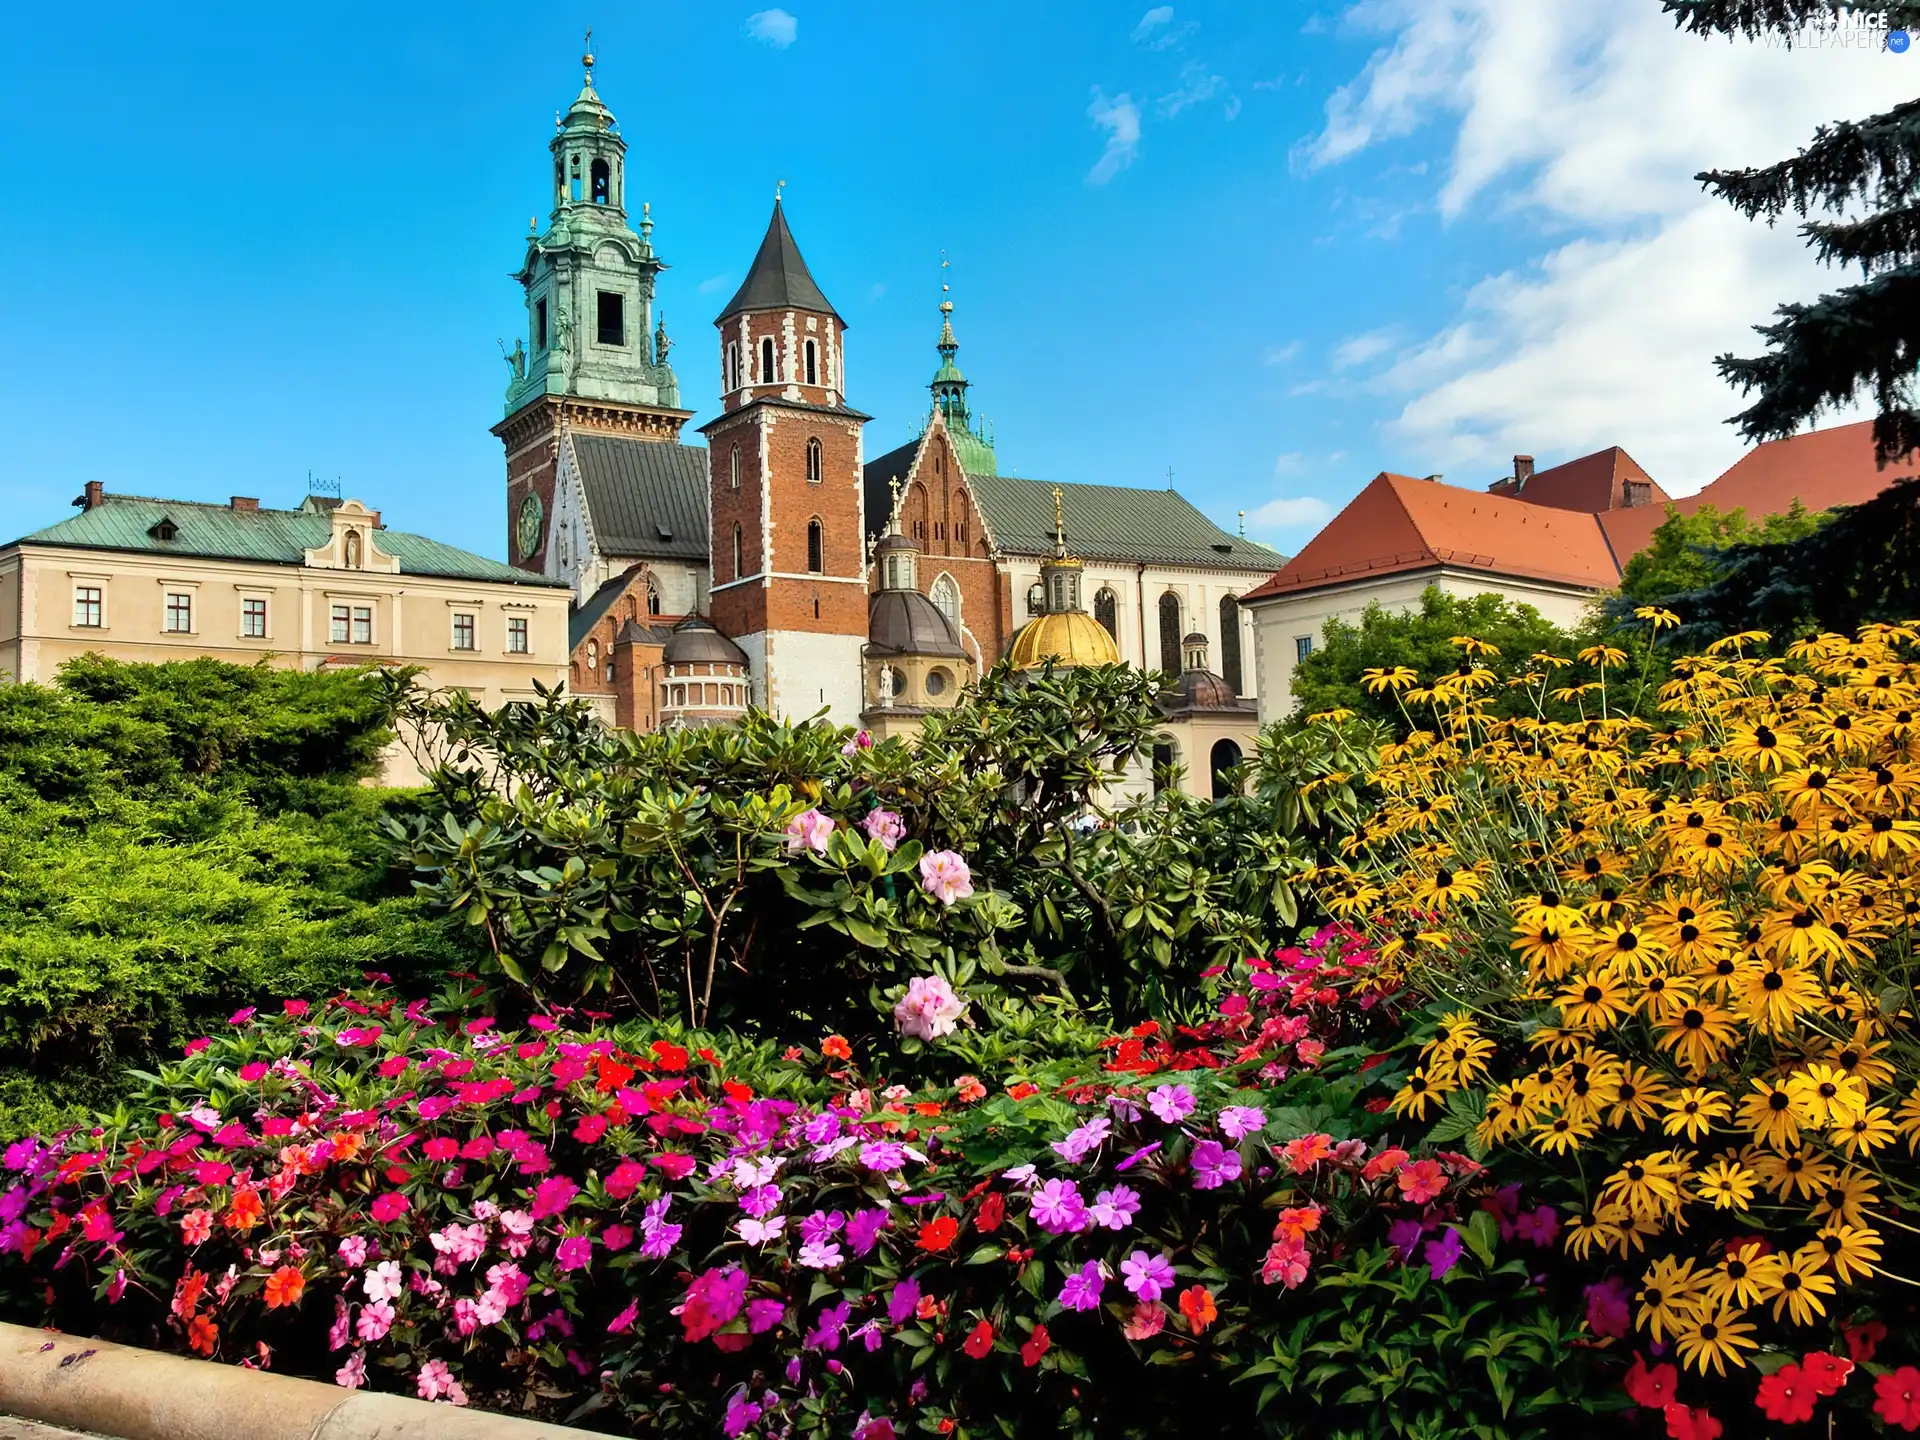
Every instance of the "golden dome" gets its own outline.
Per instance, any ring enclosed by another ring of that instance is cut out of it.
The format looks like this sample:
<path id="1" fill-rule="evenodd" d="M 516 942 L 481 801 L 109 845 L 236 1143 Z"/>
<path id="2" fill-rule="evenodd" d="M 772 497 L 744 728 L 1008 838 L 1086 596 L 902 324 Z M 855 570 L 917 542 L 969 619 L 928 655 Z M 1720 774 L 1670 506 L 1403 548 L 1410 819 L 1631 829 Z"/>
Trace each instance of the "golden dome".
<path id="1" fill-rule="evenodd" d="M 1040 615 L 1028 622 L 1015 636 L 1008 652 L 1008 659 L 1016 669 L 1038 669 L 1051 657 L 1061 666 L 1076 667 L 1117 664 L 1121 659 L 1113 638 L 1101 624 L 1083 611 L 1074 610 Z"/>

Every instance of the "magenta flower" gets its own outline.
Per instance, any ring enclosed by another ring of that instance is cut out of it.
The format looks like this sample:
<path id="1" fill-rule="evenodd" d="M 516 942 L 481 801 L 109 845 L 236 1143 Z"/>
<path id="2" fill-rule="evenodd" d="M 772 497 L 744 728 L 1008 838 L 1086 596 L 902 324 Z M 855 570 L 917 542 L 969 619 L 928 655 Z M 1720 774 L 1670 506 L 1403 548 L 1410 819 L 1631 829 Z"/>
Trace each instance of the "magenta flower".
<path id="1" fill-rule="evenodd" d="M 906 836 L 907 828 L 902 818 L 894 811 L 877 808 L 869 814 L 861 824 L 870 839 L 877 841 L 889 852 L 893 851 Z"/>
<path id="2" fill-rule="evenodd" d="M 1032 1219 L 1043 1229 L 1055 1234 L 1087 1228 L 1088 1220 L 1084 1202 L 1074 1181 L 1065 1179 L 1050 1179 L 1039 1186 L 1033 1193 L 1030 1201 Z"/>
<path id="3" fill-rule="evenodd" d="M 336 1371 L 335 1380 L 336 1385 L 350 1389 L 362 1388 L 365 1383 L 365 1355 L 363 1350 L 355 1350 L 345 1363 Z"/>
<path id="4" fill-rule="evenodd" d="M 1628 1334 L 1631 1318 L 1626 1283 L 1617 1275 L 1589 1285 L 1584 1290 L 1586 1322 L 1596 1336 L 1608 1338 L 1621 1338 Z"/>
<path id="5" fill-rule="evenodd" d="M 757 1298 L 747 1304 L 748 1327 L 751 1334 L 760 1334 L 780 1324 L 785 1319 L 786 1307 L 781 1300 L 767 1298 Z"/>
<path id="6" fill-rule="evenodd" d="M 1175 1283 L 1175 1272 L 1169 1261 L 1163 1256 L 1136 1249 L 1120 1266 L 1125 1288 L 1144 1304 L 1158 1301 L 1164 1291 Z"/>
<path id="7" fill-rule="evenodd" d="M 1153 1114 L 1165 1123 L 1172 1124 L 1181 1121 L 1193 1112 L 1196 1102 L 1192 1093 L 1185 1085 L 1163 1084 L 1152 1090 L 1148 1097 L 1148 1105 Z"/>
<path id="8" fill-rule="evenodd" d="M 1435 1281 L 1443 1278 L 1460 1260 L 1464 1248 L 1460 1231 L 1449 1226 L 1439 1237 L 1426 1243 L 1422 1255 L 1428 1264 L 1431 1276 Z"/>
<path id="9" fill-rule="evenodd" d="M 838 1349 L 850 1314 L 850 1304 L 844 1300 L 821 1311 L 813 1329 L 808 1332 L 803 1341 L 803 1348 L 833 1351 Z"/>
<path id="10" fill-rule="evenodd" d="M 375 1222 L 384 1224 L 393 1222 L 403 1216 L 409 1208 L 409 1201 L 402 1192 L 390 1191 L 377 1196 L 370 1207 L 370 1215 Z"/>
<path id="11" fill-rule="evenodd" d="M 1118 1231 L 1130 1224 L 1139 1211 L 1141 1202 L 1139 1194 L 1126 1185 L 1116 1185 L 1112 1188 L 1100 1191 L 1094 1204 L 1087 1207 L 1088 1218 L 1096 1225 Z"/>
<path id="12" fill-rule="evenodd" d="M 563 1273 L 585 1268 L 590 1265 L 592 1257 L 592 1242 L 590 1237 L 578 1235 L 564 1237 L 556 1247 L 555 1257 L 557 1269 Z"/>
<path id="13" fill-rule="evenodd" d="M 1080 1125 L 1061 1141 L 1053 1142 L 1051 1147 L 1069 1163 L 1078 1163 L 1097 1150 L 1110 1134 L 1112 1122 L 1108 1117 L 1101 1116 Z"/>
<path id="14" fill-rule="evenodd" d="M 1066 1310 L 1080 1311 L 1096 1309 L 1100 1304 L 1105 1281 L 1099 1262 L 1089 1260 L 1077 1271 L 1070 1274 L 1059 1292 L 1058 1301 Z"/>
<path id="15" fill-rule="evenodd" d="M 1223 1109 L 1217 1117 L 1220 1128 L 1227 1137 L 1236 1142 L 1263 1129 L 1267 1118 L 1264 1110 L 1256 1107 L 1240 1106 L 1231 1106 Z"/>
<path id="16" fill-rule="evenodd" d="M 632 1326 L 637 1317 L 638 1306 L 637 1301 L 630 1303 L 607 1323 L 608 1332 L 617 1334 L 626 1333 Z"/>
<path id="17" fill-rule="evenodd" d="M 860 1147 L 859 1162 L 867 1168 L 880 1173 L 895 1171 L 903 1168 L 906 1162 L 905 1146 L 897 1141 L 881 1140 L 866 1143 Z"/>
<path id="18" fill-rule="evenodd" d="M 1239 1178 L 1242 1172 L 1242 1161 L 1237 1151 L 1227 1150 L 1214 1140 L 1202 1140 L 1196 1144 L 1191 1156 L 1194 1188 L 1204 1190 L 1214 1189 Z"/>
<path id="19" fill-rule="evenodd" d="M 876 1246 L 880 1234 L 889 1223 L 885 1209 L 874 1208 L 858 1211 L 849 1219 L 846 1229 L 846 1238 L 853 1255 L 857 1258 L 866 1256 Z"/>
<path id="20" fill-rule="evenodd" d="M 919 865 L 922 887 L 928 894 L 945 905 L 950 905 L 956 900 L 970 897 L 973 893 L 970 871 L 966 862 L 956 851 L 930 851 L 920 858 Z"/>
<path id="21" fill-rule="evenodd" d="M 922 1292 L 917 1282 L 910 1277 L 899 1281 L 893 1286 L 888 1305 L 889 1322 L 896 1326 L 902 1325 L 914 1315 Z"/>
<path id="22" fill-rule="evenodd" d="M 535 1191 L 531 1209 L 532 1218 L 536 1221 L 561 1214 L 568 1208 L 579 1192 L 579 1186 L 569 1178 L 562 1176 L 552 1176 L 540 1182 Z"/>

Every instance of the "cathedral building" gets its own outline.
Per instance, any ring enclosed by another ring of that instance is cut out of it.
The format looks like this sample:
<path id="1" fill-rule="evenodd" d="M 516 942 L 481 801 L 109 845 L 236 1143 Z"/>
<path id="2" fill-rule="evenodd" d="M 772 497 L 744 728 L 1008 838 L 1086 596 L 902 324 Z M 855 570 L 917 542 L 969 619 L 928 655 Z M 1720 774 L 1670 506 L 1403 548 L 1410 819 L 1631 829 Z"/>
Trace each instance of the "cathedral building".
<path id="1" fill-rule="evenodd" d="M 741 287 L 716 316 L 711 360 L 717 416 L 697 428 L 704 447 L 682 442 L 688 420 L 655 287 L 663 270 L 647 205 L 633 224 L 624 139 L 595 89 L 590 54 L 584 84 L 551 139 L 553 206 L 545 227 L 531 226 L 519 272 L 528 326 L 509 354 L 505 417 L 493 428 L 506 448 L 510 561 L 573 589 L 569 688 L 591 699 L 610 723 L 637 728 L 730 722 L 753 704 L 790 719 L 817 714 L 892 734 L 953 703 L 976 676 L 1009 654 L 1019 666 L 1125 661 L 1183 678 L 1168 694 L 1170 736 L 1221 734 L 1243 747 L 1253 732 L 1251 631 L 1238 598 L 1268 578 L 1282 557 L 1215 525 L 1175 491 L 1037 480 L 1001 473 L 991 431 L 974 413 L 945 294 L 928 408 L 911 442 L 867 460 L 864 414 L 847 394 L 847 326 L 804 260 L 779 198 Z M 1199 754 L 1173 753 L 1207 788 L 1212 740 Z"/>

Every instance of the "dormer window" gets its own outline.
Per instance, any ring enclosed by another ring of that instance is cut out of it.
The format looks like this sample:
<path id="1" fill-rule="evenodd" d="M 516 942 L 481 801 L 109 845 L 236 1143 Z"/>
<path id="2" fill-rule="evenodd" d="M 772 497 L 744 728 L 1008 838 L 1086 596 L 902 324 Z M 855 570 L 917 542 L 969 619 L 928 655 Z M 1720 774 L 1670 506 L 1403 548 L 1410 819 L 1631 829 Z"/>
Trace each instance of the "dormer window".
<path id="1" fill-rule="evenodd" d="M 611 172 L 607 161 L 603 159 L 595 159 L 591 166 L 591 197 L 593 204 L 608 205 L 611 199 Z"/>
<path id="2" fill-rule="evenodd" d="M 662 604 L 660 591 L 654 582 L 650 578 L 647 585 L 647 611 L 650 616 L 658 617 L 662 612 Z"/>
<path id="3" fill-rule="evenodd" d="M 163 517 L 148 529 L 148 533 L 152 538 L 161 541 L 172 541 L 177 538 L 178 527 L 169 517 Z"/>

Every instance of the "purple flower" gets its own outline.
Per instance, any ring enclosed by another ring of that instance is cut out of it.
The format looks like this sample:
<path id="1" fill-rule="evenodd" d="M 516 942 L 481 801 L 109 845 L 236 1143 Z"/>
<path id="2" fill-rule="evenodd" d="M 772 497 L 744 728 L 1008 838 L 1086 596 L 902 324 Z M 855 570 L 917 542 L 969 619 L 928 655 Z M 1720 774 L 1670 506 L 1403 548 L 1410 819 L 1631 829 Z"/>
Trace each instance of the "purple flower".
<path id="1" fill-rule="evenodd" d="M 879 1173 L 886 1173 L 904 1168 L 906 1160 L 905 1146 L 898 1141 L 880 1140 L 861 1145 L 859 1159 L 862 1166 Z"/>
<path id="2" fill-rule="evenodd" d="M 1124 1173 L 1138 1163 L 1162 1148 L 1162 1143 L 1156 1141 L 1134 1151 L 1116 1165 L 1116 1171 Z"/>
<path id="3" fill-rule="evenodd" d="M 730 1440 L 735 1440 L 760 1419 L 763 1412 L 762 1407 L 742 1394 L 728 1401 L 723 1422 L 723 1433 Z"/>
<path id="4" fill-rule="evenodd" d="M 833 1140 L 840 1134 L 841 1120 L 837 1114 L 828 1111 L 812 1118 L 802 1127 L 801 1134 L 810 1145 L 823 1145 Z"/>
<path id="5" fill-rule="evenodd" d="M 1196 1104 L 1195 1097 L 1185 1085 L 1163 1084 L 1150 1091 L 1148 1098 L 1149 1108 L 1156 1117 L 1168 1124 L 1178 1123 L 1192 1113 Z"/>
<path id="6" fill-rule="evenodd" d="M 1403 1217 L 1392 1222 L 1388 1228 L 1386 1240 L 1398 1251 L 1402 1264 L 1411 1261 L 1427 1229 L 1426 1225 L 1417 1218 Z"/>
<path id="7" fill-rule="evenodd" d="M 849 1221 L 846 1228 L 846 1236 L 849 1247 L 855 1257 L 864 1257 L 873 1249 L 881 1232 L 889 1224 L 885 1209 L 875 1208 L 856 1212 Z"/>
<path id="8" fill-rule="evenodd" d="M 780 1205 L 783 1195 L 777 1185 L 766 1184 L 749 1189 L 738 1198 L 739 1207 L 747 1214 L 757 1219 L 763 1219 Z"/>
<path id="9" fill-rule="evenodd" d="M 1231 1106 L 1223 1109 L 1217 1118 L 1220 1129 L 1230 1139 L 1236 1142 L 1263 1129 L 1266 1123 L 1265 1111 L 1257 1107 Z"/>
<path id="10" fill-rule="evenodd" d="M 822 1242 L 807 1242 L 802 1245 L 797 1260 L 803 1267 L 821 1270 L 831 1269 L 839 1265 L 843 1258 L 841 1249 L 837 1244 Z"/>
<path id="11" fill-rule="evenodd" d="M 1070 1274 L 1059 1292 L 1058 1301 L 1066 1310 L 1080 1311 L 1096 1309 L 1100 1304 L 1105 1281 L 1099 1262 L 1089 1260 L 1077 1271 Z"/>
<path id="12" fill-rule="evenodd" d="M 786 1305 L 777 1299 L 761 1298 L 749 1301 L 746 1311 L 750 1333 L 759 1334 L 780 1324 L 785 1317 Z"/>
<path id="13" fill-rule="evenodd" d="M 1100 1191 L 1095 1203 L 1087 1208 L 1088 1217 L 1094 1224 L 1117 1231 L 1129 1225 L 1140 1210 L 1140 1195 L 1125 1185 L 1116 1185 L 1112 1188 Z"/>
<path id="14" fill-rule="evenodd" d="M 1448 1227 L 1440 1237 L 1426 1243 L 1423 1253 L 1433 1279 L 1440 1280 L 1460 1261 L 1463 1249 L 1462 1237 L 1457 1229 Z"/>
<path id="15" fill-rule="evenodd" d="M 800 1234 L 804 1243 L 823 1243 L 845 1227 L 846 1217 L 841 1211 L 815 1211 L 800 1219 Z"/>
<path id="16" fill-rule="evenodd" d="M 889 1322 L 896 1326 L 902 1325 L 914 1315 L 922 1293 L 917 1281 L 909 1277 L 896 1283 L 890 1295 L 888 1306 Z"/>
<path id="17" fill-rule="evenodd" d="M 1175 1282 L 1175 1271 L 1165 1256 L 1152 1254 L 1143 1250 L 1135 1250 L 1121 1264 L 1121 1271 L 1126 1289 L 1143 1303 L 1150 1303 L 1158 1300 L 1165 1289 L 1170 1288 Z"/>
<path id="18" fill-rule="evenodd" d="M 1141 1107 L 1131 1098 L 1117 1094 L 1107 1096 L 1106 1105 L 1117 1119 L 1125 1123 L 1136 1123 L 1143 1114 Z"/>
<path id="19" fill-rule="evenodd" d="M 1049 1179 L 1033 1192 L 1031 1203 L 1032 1219 L 1043 1229 L 1056 1234 L 1085 1228 L 1088 1222 L 1084 1202 L 1074 1181 L 1065 1179 Z"/>
<path id="20" fill-rule="evenodd" d="M 1518 1215 L 1512 1222 L 1513 1233 L 1519 1238 L 1542 1249 L 1552 1245 L 1560 1230 L 1560 1223 L 1556 1212 L 1551 1206 L 1541 1205 L 1532 1211 Z"/>
<path id="21" fill-rule="evenodd" d="M 1098 1148 L 1110 1134 L 1112 1121 L 1103 1116 L 1089 1121 L 1072 1131 L 1064 1140 L 1053 1142 L 1052 1147 L 1067 1163 L 1078 1163 Z"/>
<path id="22" fill-rule="evenodd" d="M 1227 1150 L 1214 1140 L 1202 1140 L 1196 1144 L 1191 1156 L 1194 1188 L 1204 1190 L 1214 1189 L 1239 1178 L 1242 1172 L 1242 1161 L 1237 1151 Z"/>
<path id="23" fill-rule="evenodd" d="M 1627 1285 L 1621 1277 L 1610 1277 L 1585 1287 L 1586 1322 L 1597 1337 L 1620 1338 L 1628 1334 L 1630 1322 Z"/>
<path id="24" fill-rule="evenodd" d="M 814 1327 L 806 1336 L 803 1343 L 803 1348 L 830 1351 L 838 1350 L 850 1313 L 850 1304 L 843 1300 L 838 1304 L 828 1307 L 821 1312 Z"/>

